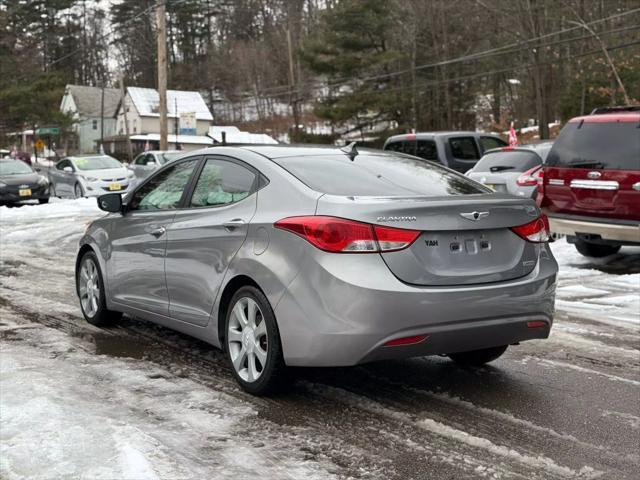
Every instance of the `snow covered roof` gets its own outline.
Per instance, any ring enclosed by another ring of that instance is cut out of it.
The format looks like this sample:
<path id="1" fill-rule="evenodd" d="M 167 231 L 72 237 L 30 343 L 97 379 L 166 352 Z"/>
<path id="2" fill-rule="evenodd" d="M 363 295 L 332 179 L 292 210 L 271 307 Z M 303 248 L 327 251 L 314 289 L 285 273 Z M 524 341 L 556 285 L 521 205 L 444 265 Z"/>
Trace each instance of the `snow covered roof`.
<path id="1" fill-rule="evenodd" d="M 199 92 L 191 91 L 167 90 L 167 111 L 169 117 L 176 117 L 181 113 L 195 112 L 197 120 L 213 121 L 213 118 L 203 98 Z M 127 91 L 135 106 L 140 116 L 159 116 L 159 96 L 157 90 L 148 88 L 132 87 L 128 87 Z"/>
<path id="2" fill-rule="evenodd" d="M 206 136 L 190 135 L 177 135 L 177 143 L 182 144 L 209 145 L 213 145 L 212 139 Z M 131 140 L 146 141 L 160 141 L 160 134 L 156 133 L 151 133 L 147 134 L 143 134 L 131 135 Z M 172 144 L 176 143 L 176 134 L 168 134 L 167 139 L 168 144 Z"/>
<path id="3" fill-rule="evenodd" d="M 214 139 L 217 143 L 222 143 L 222 133 L 225 132 L 225 142 L 229 144 L 278 144 L 278 141 L 266 134 L 252 133 L 239 130 L 236 126 L 215 126 L 209 128 L 208 135 Z"/>

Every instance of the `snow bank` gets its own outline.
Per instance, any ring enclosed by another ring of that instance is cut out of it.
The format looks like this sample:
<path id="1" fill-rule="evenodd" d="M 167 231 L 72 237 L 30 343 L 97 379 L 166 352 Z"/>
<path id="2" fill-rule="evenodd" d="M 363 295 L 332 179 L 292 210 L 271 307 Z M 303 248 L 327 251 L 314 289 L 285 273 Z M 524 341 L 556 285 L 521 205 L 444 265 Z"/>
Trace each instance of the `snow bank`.
<path id="1" fill-rule="evenodd" d="M 36 220 L 44 220 L 54 218 L 94 214 L 99 215 L 105 213 L 99 210 L 96 198 L 84 198 L 71 200 L 51 198 L 49 204 L 26 204 L 22 206 L 10 208 L 6 206 L 0 207 L 0 223 Z"/>

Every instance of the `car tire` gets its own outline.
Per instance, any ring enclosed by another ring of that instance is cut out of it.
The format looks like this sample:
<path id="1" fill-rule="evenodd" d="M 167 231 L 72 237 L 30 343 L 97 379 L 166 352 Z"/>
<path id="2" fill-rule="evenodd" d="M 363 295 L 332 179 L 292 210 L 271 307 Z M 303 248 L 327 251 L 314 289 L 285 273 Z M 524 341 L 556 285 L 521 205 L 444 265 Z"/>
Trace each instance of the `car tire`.
<path id="1" fill-rule="evenodd" d="M 451 360 L 460 365 L 469 366 L 480 366 L 495 360 L 501 356 L 507 350 L 508 345 L 494 347 L 464 352 L 461 352 L 448 354 Z"/>
<path id="2" fill-rule="evenodd" d="M 49 203 L 50 198 L 42 198 L 38 200 L 39 204 L 45 204 Z"/>
<path id="3" fill-rule="evenodd" d="M 89 323 L 98 326 L 104 326 L 114 321 L 118 320 L 122 317 L 122 313 L 108 310 L 106 306 L 106 298 L 102 274 L 98 260 L 95 254 L 91 251 L 84 254 L 78 265 L 76 273 L 76 288 L 80 302 L 81 309 L 84 317 Z"/>
<path id="4" fill-rule="evenodd" d="M 275 316 L 266 296 L 258 289 L 252 286 L 243 286 L 232 296 L 225 319 L 224 342 L 224 348 L 233 376 L 243 389 L 249 393 L 256 395 L 265 395 L 278 390 L 282 385 L 286 369 L 283 358 L 280 338 Z"/>
<path id="5" fill-rule="evenodd" d="M 590 243 L 585 241 L 580 240 L 575 243 L 575 247 L 579 253 L 584 256 L 598 258 L 604 257 L 615 254 L 621 249 L 621 245 L 610 245 Z"/>
<path id="6" fill-rule="evenodd" d="M 74 187 L 74 198 L 79 199 L 77 198 L 81 198 L 85 196 L 83 187 L 82 186 L 80 183 L 76 183 Z"/>

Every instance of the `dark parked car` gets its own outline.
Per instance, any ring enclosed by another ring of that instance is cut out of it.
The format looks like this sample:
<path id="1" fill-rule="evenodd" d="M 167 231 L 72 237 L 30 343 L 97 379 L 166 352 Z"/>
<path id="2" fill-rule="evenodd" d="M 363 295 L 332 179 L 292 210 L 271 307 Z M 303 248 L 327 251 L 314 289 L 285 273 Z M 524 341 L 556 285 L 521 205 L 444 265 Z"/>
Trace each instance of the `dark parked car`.
<path id="1" fill-rule="evenodd" d="M 38 200 L 40 204 L 49 202 L 49 183 L 46 177 L 38 174 L 28 165 L 22 161 L 16 159 L 6 158 L 0 160 L 0 204 L 12 204 L 28 200 Z"/>
<path id="2" fill-rule="evenodd" d="M 474 132 L 453 131 L 449 132 L 433 132 L 396 135 L 386 139 L 383 149 L 401 152 L 439 163 L 459 172 L 464 173 L 471 169 L 487 150 L 503 147 L 509 145 L 497 135 Z"/>
<path id="3" fill-rule="evenodd" d="M 616 253 L 624 245 L 640 245 L 640 110 L 616 108 L 599 111 L 595 114 L 571 119 L 562 130 L 548 156 L 538 188 L 537 204 L 548 214 L 552 233 L 566 234 L 569 242 L 574 243 L 578 251 L 585 256 L 600 257 Z"/>

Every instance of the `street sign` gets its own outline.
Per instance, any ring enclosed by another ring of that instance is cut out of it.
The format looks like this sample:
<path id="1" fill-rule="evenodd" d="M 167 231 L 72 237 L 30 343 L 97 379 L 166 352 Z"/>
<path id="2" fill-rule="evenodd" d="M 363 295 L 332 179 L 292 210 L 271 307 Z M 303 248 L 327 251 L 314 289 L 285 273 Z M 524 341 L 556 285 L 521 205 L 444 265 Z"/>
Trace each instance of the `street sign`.
<path id="1" fill-rule="evenodd" d="M 41 150 L 44 149 L 45 145 L 44 141 L 42 139 L 38 139 L 35 143 L 35 147 L 37 150 Z"/>
<path id="2" fill-rule="evenodd" d="M 196 135 L 197 127 L 196 112 L 181 112 L 179 115 L 179 133 L 182 135 Z"/>
<path id="3" fill-rule="evenodd" d="M 38 128 L 36 131 L 36 135 L 40 136 L 55 135 L 59 135 L 60 131 L 59 127 L 41 127 L 43 128 Z"/>

